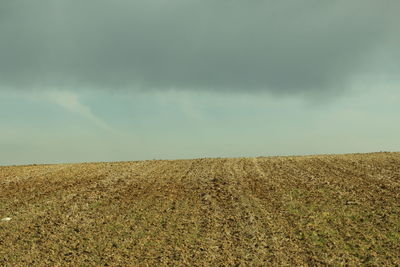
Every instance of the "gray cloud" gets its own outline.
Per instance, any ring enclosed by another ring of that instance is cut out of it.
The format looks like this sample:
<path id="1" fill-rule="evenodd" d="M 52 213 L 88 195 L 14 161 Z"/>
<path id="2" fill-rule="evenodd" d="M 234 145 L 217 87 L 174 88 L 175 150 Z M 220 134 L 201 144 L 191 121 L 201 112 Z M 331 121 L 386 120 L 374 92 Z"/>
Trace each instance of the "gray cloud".
<path id="1" fill-rule="evenodd" d="M 267 91 L 278 94 L 318 94 L 345 87 L 358 76 L 370 71 L 386 73 L 398 73 L 399 17 L 396 12 L 400 7 L 400 2 L 396 0 L 375 1 L 371 0 L 346 0 L 331 1 L 309 0 L 276 1 L 208 0 L 115 0 L 111 1 L 101 0 L 7 0 L 0 2 L 0 87 L 7 88 L 53 87 L 68 86 L 74 88 L 86 87 L 111 89 L 122 88 L 160 89 L 169 88 L 218 91 Z"/>

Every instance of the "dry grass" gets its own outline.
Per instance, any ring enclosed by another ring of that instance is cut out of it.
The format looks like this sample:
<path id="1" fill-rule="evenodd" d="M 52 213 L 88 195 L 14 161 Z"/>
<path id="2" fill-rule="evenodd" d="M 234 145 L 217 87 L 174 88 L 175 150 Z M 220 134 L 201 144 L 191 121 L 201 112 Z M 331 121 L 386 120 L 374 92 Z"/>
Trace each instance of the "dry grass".
<path id="1" fill-rule="evenodd" d="M 174 161 L 153 161 L 0 167 L 0 218 L 11 217 L 11 221 L 0 221 L 0 265 L 12 266 L 39 265 L 69 265 L 73 266 L 112 265 L 215 265 L 368 265 L 383 266 L 400 265 L 400 153 L 376 153 L 367 154 L 324 156 L 178 160 Z"/>

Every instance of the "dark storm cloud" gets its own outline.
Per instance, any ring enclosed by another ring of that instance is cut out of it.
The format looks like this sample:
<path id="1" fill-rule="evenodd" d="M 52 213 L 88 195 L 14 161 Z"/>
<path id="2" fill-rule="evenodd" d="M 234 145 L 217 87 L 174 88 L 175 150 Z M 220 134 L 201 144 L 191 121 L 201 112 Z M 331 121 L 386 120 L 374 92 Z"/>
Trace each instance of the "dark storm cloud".
<path id="1" fill-rule="evenodd" d="M 240 90 L 247 91 L 267 90 L 279 94 L 302 93 L 319 93 L 343 87 L 357 76 L 373 68 L 383 72 L 387 71 L 384 66 L 391 66 L 391 71 L 397 68 L 398 56 L 397 49 L 400 20 L 395 16 L 400 7 L 400 2 L 393 0 L 381 1 L 363 0 L 331 1 L 309 0 L 276 1 L 208 0 L 137 0 L 133 1 L 115 0 L 111 1 L 99 0 L 5 0 L 0 2 L 0 87 L 13 89 L 37 87 L 68 86 L 74 88 L 84 87 L 113 89 L 120 88 L 161 89 L 166 88 L 224 91 Z"/>

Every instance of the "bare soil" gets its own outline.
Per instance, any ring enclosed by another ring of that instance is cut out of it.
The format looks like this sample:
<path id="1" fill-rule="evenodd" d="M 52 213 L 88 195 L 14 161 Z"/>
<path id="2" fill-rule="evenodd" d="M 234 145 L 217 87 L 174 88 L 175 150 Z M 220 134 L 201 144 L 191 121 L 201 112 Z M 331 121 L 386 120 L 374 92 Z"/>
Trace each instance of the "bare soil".
<path id="1" fill-rule="evenodd" d="M 361 154 L 284 157 L 175 160 L 46 165 L 12 166 L 0 167 L 0 266 L 122 266 L 185 265 L 196 266 L 257 265 L 356 265 L 389 266 L 400 265 L 400 153 Z"/>

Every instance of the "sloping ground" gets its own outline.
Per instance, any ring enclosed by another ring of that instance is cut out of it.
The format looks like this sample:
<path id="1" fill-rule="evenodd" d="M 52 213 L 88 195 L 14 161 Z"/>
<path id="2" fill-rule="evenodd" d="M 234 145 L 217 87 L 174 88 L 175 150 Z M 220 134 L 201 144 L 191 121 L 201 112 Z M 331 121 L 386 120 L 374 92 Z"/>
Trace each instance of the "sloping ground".
<path id="1" fill-rule="evenodd" d="M 171 161 L 153 161 L 0 167 L 0 218 L 11 217 L 10 221 L 0 221 L 0 265 L 12 266 L 25 265 L 122 265 L 271 265 L 338 264 L 386 266 L 400 264 L 400 153 L 365 154 L 324 156 L 181 160 Z"/>

